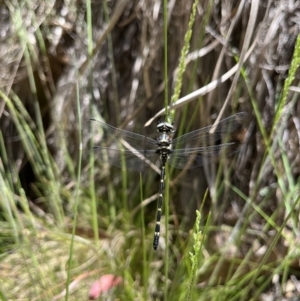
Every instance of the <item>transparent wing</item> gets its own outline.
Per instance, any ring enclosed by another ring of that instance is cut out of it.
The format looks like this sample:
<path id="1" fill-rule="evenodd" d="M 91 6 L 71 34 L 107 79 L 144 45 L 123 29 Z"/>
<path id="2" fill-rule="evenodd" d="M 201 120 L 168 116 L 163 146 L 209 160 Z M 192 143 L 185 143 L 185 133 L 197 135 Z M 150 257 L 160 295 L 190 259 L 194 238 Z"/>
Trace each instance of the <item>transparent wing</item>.
<path id="1" fill-rule="evenodd" d="M 100 121 L 94 119 L 90 119 L 91 125 L 92 138 L 95 145 L 101 145 L 101 147 L 107 147 L 105 148 L 111 147 L 118 150 L 120 142 L 125 141 L 132 147 L 136 149 L 143 150 L 145 149 L 150 150 L 156 150 L 158 146 L 156 141 L 148 137 L 131 132 L 124 130 L 119 129 L 107 124 Z"/>
<path id="2" fill-rule="evenodd" d="M 122 166 L 126 166 L 126 169 L 131 170 L 143 172 L 147 167 L 151 166 L 153 169 L 157 169 L 159 165 L 159 155 L 155 151 L 151 150 L 144 150 L 146 151 L 138 150 L 131 150 L 119 149 L 105 148 L 98 146 L 94 147 L 96 157 L 102 162 L 122 168 Z"/>
<path id="3" fill-rule="evenodd" d="M 242 120 L 246 117 L 247 113 L 241 112 L 236 114 L 222 120 L 216 125 L 214 127 L 213 125 L 199 129 L 181 136 L 173 140 L 172 144 L 174 149 L 189 149 L 194 148 L 209 147 L 219 140 L 226 137 L 226 134 L 230 133 L 237 129 L 242 123 Z M 214 130 L 214 132 L 212 133 L 209 132 Z"/>
<path id="4" fill-rule="evenodd" d="M 93 142 L 93 147 L 96 157 L 100 159 L 103 162 L 119 167 L 125 166 L 129 170 L 142 171 L 149 165 L 155 169 L 157 161 L 160 159 L 156 151 L 158 146 L 156 141 L 148 137 L 124 130 L 119 129 L 95 119 L 91 119 L 91 138 Z"/>
<path id="5" fill-rule="evenodd" d="M 229 156 L 233 155 L 241 149 L 242 145 L 238 143 L 233 142 L 227 143 L 206 147 L 195 148 L 189 149 L 180 149 L 174 150 L 169 159 L 169 164 L 174 167 L 179 169 L 183 169 L 185 168 L 190 169 L 195 168 L 199 166 L 202 166 L 211 162 L 215 162 L 222 157 Z"/>

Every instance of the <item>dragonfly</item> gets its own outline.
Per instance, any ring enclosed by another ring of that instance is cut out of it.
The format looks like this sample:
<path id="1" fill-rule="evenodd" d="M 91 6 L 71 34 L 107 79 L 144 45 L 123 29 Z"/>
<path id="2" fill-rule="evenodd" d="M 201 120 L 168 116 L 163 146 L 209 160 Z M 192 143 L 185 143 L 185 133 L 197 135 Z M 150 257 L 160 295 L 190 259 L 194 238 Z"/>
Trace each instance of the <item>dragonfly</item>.
<path id="1" fill-rule="evenodd" d="M 163 197 L 165 185 L 165 168 L 167 163 L 173 167 L 180 169 L 190 169 L 198 167 L 220 159 L 220 157 L 233 155 L 240 150 L 241 143 L 228 141 L 228 136 L 240 126 L 247 113 L 243 112 L 239 112 L 222 120 L 216 124 L 193 131 L 173 139 L 173 135 L 175 130 L 172 122 L 164 121 L 158 122 L 157 127 L 158 136 L 156 140 L 136 133 L 117 128 L 95 119 L 90 119 L 92 126 L 92 132 L 94 144 L 93 148 L 96 153 L 102 160 L 110 164 L 118 167 L 141 172 L 148 167 L 156 168 L 160 165 L 160 173 L 159 194 L 157 204 L 156 222 L 153 241 L 153 249 L 156 251 L 159 245 L 160 229 L 160 225 L 162 213 Z"/>

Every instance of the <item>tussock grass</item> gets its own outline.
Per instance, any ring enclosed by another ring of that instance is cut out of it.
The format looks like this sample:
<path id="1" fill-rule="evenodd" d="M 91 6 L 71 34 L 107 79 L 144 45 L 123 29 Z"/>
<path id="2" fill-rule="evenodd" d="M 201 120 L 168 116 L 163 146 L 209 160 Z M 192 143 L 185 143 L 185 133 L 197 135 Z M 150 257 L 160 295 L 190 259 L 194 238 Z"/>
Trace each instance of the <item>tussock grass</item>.
<path id="1" fill-rule="evenodd" d="M 123 284 L 108 292 L 109 298 L 125 300 L 257 300 L 299 298 L 297 284 L 299 277 L 299 144 L 300 138 L 298 90 L 299 47 L 298 3 L 287 6 L 285 1 L 252 2 L 214 1 L 121 1 L 85 2 L 39 1 L 34 4 L 27 1 L 10 1 L 0 4 L 1 43 L 0 108 L 0 293 L 2 300 L 86 300 L 93 281 L 106 274 L 122 276 Z M 173 115 L 177 136 L 207 125 L 237 112 L 247 111 L 248 117 L 232 138 L 245 144 L 239 154 L 192 171 L 168 168 L 159 249 L 154 253 L 152 246 L 159 175 L 151 169 L 141 174 L 105 165 L 93 152 L 89 118 L 102 119 L 112 125 L 155 138 L 155 118 L 169 110 L 167 104 L 177 114 Z"/>

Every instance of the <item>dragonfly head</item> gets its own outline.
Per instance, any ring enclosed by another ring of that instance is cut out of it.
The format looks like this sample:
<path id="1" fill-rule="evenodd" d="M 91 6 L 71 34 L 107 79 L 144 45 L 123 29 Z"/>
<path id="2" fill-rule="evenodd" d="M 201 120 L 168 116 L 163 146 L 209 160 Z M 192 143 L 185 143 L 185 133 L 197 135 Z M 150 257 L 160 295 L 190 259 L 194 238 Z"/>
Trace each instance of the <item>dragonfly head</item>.
<path id="1" fill-rule="evenodd" d="M 175 132 L 173 125 L 173 123 L 171 123 L 164 121 L 159 121 L 157 125 L 157 132 L 162 133 L 166 133 L 170 134 Z"/>

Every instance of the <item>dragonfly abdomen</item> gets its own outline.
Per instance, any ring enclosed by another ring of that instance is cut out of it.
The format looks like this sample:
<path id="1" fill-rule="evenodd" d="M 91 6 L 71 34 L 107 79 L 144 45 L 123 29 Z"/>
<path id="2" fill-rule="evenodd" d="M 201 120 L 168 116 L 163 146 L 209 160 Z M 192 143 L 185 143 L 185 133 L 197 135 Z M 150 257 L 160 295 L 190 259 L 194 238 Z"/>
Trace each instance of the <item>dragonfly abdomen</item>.
<path id="1" fill-rule="evenodd" d="M 155 230 L 154 235 L 153 244 L 153 248 L 155 251 L 158 247 L 160 234 L 160 226 L 162 211 L 163 196 L 164 190 L 165 172 L 165 162 L 163 162 L 161 169 L 161 174 L 159 188 L 159 194 L 157 208 L 157 213 Z"/>

